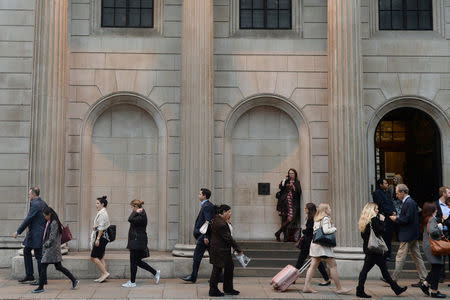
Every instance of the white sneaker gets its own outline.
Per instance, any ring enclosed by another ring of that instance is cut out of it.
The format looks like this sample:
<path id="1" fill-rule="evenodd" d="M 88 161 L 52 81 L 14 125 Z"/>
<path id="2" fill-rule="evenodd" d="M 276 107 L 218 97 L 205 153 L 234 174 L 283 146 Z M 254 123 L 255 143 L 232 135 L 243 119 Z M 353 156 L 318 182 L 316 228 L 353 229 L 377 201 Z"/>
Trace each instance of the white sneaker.
<path id="1" fill-rule="evenodd" d="M 154 277 L 155 277 L 155 283 L 158 284 L 160 280 L 160 270 L 157 270 L 157 271 Z"/>
<path id="2" fill-rule="evenodd" d="M 136 283 L 131 283 L 133 282 L 129 281 L 124 284 L 122 284 L 122 287 L 131 288 L 132 288 L 136 287 Z"/>

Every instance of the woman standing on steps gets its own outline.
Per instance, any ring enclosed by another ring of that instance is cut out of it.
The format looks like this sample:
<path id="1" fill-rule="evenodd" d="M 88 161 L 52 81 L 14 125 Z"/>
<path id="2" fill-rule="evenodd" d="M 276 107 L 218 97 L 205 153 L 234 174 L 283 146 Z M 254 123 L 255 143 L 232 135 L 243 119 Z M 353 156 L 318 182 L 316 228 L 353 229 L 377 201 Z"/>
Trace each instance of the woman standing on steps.
<path id="1" fill-rule="evenodd" d="M 288 226 L 295 220 L 300 207 L 300 200 L 302 192 L 300 183 L 298 179 L 297 171 L 292 168 L 288 170 L 288 175 L 281 182 L 279 186 L 280 190 L 280 196 L 277 205 L 277 209 L 281 218 L 281 226 L 279 230 L 275 233 L 276 240 L 281 242 L 280 236 L 283 232 L 284 243 L 288 241 Z"/>
<path id="2" fill-rule="evenodd" d="M 302 235 L 301 239 L 296 243 L 300 249 L 300 251 L 296 265 L 296 268 L 299 269 L 302 267 L 305 261 L 308 257 L 310 252 L 310 247 L 313 237 L 314 217 L 317 211 L 315 203 L 307 203 L 305 207 L 306 220 L 305 227 L 302 231 Z M 319 286 L 327 286 L 331 284 L 331 282 L 326 270 L 324 263 L 320 262 L 318 266 L 318 269 L 324 279 L 324 283 L 319 283 Z"/>
<path id="3" fill-rule="evenodd" d="M 109 217 L 106 208 L 108 203 L 107 196 L 102 196 L 104 197 L 97 198 L 96 203 L 97 214 L 94 220 L 93 231 L 91 237 L 91 260 L 94 262 L 101 272 L 101 276 L 93 281 L 101 282 L 105 281 L 109 274 L 106 268 L 106 262 L 104 258 L 106 245 L 107 245 L 108 241 L 104 236 L 104 232 L 107 230 L 110 225 Z"/>
<path id="4" fill-rule="evenodd" d="M 129 217 L 128 221 L 130 224 L 128 235 L 128 239 L 127 248 L 130 252 L 130 269 L 131 277 L 129 281 L 121 286 L 131 288 L 136 287 L 135 280 L 138 266 L 148 271 L 154 275 L 155 283 L 158 284 L 160 277 L 160 270 L 155 270 L 141 259 L 149 257 L 148 240 L 146 229 L 147 225 L 147 216 L 145 211 L 142 207 L 144 201 L 136 199 L 130 202 L 132 211 Z"/>
<path id="5" fill-rule="evenodd" d="M 40 293 L 44 292 L 44 285 L 47 281 L 47 269 L 49 264 L 54 264 L 55 268 L 71 280 L 72 284 L 72 289 L 76 289 L 79 281 L 74 277 L 70 271 L 63 267 L 61 263 L 62 259 L 61 248 L 61 236 L 63 227 L 56 213 L 52 208 L 47 206 L 43 212 L 44 217 L 47 221 L 43 238 L 43 254 L 41 262 L 42 266 L 39 276 L 39 286 L 31 293 Z"/>
<path id="6" fill-rule="evenodd" d="M 389 284 L 397 296 L 406 291 L 407 287 L 400 287 L 391 277 L 387 269 L 386 262 L 384 254 L 371 253 L 368 249 L 368 243 L 372 229 L 374 234 L 378 237 L 382 238 L 385 229 L 384 216 L 378 213 L 378 205 L 372 202 L 366 204 L 362 211 L 358 225 L 359 230 L 363 239 L 363 250 L 365 254 L 364 264 L 359 276 L 358 285 L 356 289 L 356 296 L 363 298 L 371 298 L 371 296 L 366 294 L 364 290 L 364 286 L 366 281 L 368 272 L 376 265 L 379 267 L 384 280 Z"/>
<path id="7" fill-rule="evenodd" d="M 330 271 L 330 276 L 333 280 L 336 286 L 336 294 L 347 294 L 351 292 L 351 289 L 347 289 L 342 287 L 338 276 L 335 255 L 332 247 L 322 245 L 312 242 L 310 248 L 311 264 L 307 272 L 303 292 L 306 293 L 314 293 L 318 291 L 312 289 L 311 285 L 312 277 L 319 264 L 324 259 Z M 332 226 L 331 219 L 331 206 L 327 203 L 321 203 L 314 218 L 314 231 L 317 231 L 321 227 L 324 234 L 331 234 L 336 232 L 336 227 Z"/>

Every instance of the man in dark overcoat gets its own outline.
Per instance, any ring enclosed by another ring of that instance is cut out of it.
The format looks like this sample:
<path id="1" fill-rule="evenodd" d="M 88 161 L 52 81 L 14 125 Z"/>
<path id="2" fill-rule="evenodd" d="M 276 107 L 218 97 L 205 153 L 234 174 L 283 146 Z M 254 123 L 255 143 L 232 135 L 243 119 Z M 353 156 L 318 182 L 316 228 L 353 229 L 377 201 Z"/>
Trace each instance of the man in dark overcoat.
<path id="1" fill-rule="evenodd" d="M 198 275 L 198 271 L 200 266 L 201 261 L 205 252 L 209 247 L 209 239 L 208 234 L 201 234 L 200 229 L 206 221 L 211 222 L 211 221 L 215 215 L 215 206 L 210 202 L 211 192 L 208 188 L 201 188 L 199 193 L 198 198 L 201 203 L 201 208 L 194 225 L 194 229 L 193 234 L 197 241 L 196 246 L 193 257 L 193 266 L 191 275 L 181 278 L 185 281 L 195 283 Z"/>
<path id="2" fill-rule="evenodd" d="M 210 285 L 209 296 L 223 296 L 224 294 L 233 295 L 238 295 L 239 291 L 233 289 L 233 278 L 234 264 L 232 259 L 231 248 L 239 254 L 242 254 L 241 251 L 232 236 L 230 220 L 231 216 L 231 208 L 227 205 L 221 205 L 216 215 L 213 220 L 211 225 L 210 256 L 210 262 L 213 266 L 213 268 L 210 279 Z M 218 288 L 218 284 L 222 270 L 224 268 L 223 283 L 223 294 Z"/>
<path id="3" fill-rule="evenodd" d="M 26 217 L 13 236 L 15 238 L 27 228 L 29 228 L 23 243 L 24 247 L 23 253 L 24 255 L 24 261 L 26 276 L 18 282 L 22 283 L 33 282 L 34 285 L 38 284 L 38 281 L 34 281 L 34 274 L 31 250 L 34 250 L 34 255 L 37 261 L 39 275 L 41 268 L 42 248 L 44 231 L 46 225 L 46 221 L 43 215 L 43 209 L 48 206 L 40 197 L 40 188 L 34 187 L 29 190 L 28 196 L 30 200 L 30 208 Z"/>

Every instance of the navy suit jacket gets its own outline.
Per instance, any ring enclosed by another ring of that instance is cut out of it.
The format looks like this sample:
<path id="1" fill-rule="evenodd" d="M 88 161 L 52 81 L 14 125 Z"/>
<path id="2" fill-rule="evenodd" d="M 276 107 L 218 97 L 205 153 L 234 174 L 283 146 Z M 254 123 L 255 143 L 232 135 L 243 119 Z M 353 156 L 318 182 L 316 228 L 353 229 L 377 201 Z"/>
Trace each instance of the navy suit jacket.
<path id="1" fill-rule="evenodd" d="M 215 206 L 208 200 L 203 204 L 195 222 L 193 236 L 198 240 L 204 236 L 204 235 L 200 233 L 200 229 L 203 224 L 207 221 L 211 222 L 215 215 Z"/>
<path id="2" fill-rule="evenodd" d="M 22 223 L 17 230 L 17 233 L 20 234 L 27 228 L 29 229 L 24 240 L 23 245 L 34 249 L 42 248 L 44 230 L 45 230 L 46 221 L 43 215 L 43 211 L 47 204 L 39 197 L 31 201 L 29 210 L 28 214 Z"/>
<path id="3" fill-rule="evenodd" d="M 387 217 L 392 215 L 395 211 L 393 200 L 390 198 L 388 193 L 379 188 L 374 191 L 372 195 L 373 197 L 373 202 L 377 204 L 380 213 Z"/>
<path id="4" fill-rule="evenodd" d="M 420 235 L 419 223 L 419 219 L 416 202 L 410 197 L 403 203 L 400 214 L 396 220 L 396 223 L 400 224 L 398 234 L 398 238 L 400 242 L 407 242 L 419 239 Z"/>

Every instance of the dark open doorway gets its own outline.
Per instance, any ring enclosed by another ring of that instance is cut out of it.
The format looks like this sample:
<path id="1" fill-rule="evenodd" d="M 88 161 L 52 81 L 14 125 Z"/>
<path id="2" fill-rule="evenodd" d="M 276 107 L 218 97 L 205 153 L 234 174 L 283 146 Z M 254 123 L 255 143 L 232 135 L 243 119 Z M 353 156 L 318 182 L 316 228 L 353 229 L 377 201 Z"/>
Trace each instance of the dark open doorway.
<path id="1" fill-rule="evenodd" d="M 442 184 L 441 138 L 437 125 L 431 117 L 425 113 L 417 109 L 411 108 L 401 108 L 392 111 L 385 115 L 382 120 L 378 123 L 375 135 L 375 158 L 376 178 L 385 177 L 392 185 L 392 176 L 397 173 L 402 175 L 404 182 L 410 189 L 410 194 L 417 202 L 421 207 L 425 201 L 434 201 L 438 199 L 438 189 Z"/>

